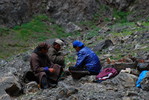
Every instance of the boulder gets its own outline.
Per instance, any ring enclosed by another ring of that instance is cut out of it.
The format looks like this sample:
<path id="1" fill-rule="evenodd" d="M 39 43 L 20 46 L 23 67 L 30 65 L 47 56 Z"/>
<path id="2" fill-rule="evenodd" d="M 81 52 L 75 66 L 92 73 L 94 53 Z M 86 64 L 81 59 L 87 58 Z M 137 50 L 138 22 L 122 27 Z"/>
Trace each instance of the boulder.
<path id="1" fill-rule="evenodd" d="M 101 41 L 101 42 L 96 45 L 93 49 L 93 51 L 102 51 L 100 50 L 110 47 L 108 46 L 113 46 L 113 42 L 112 41 L 108 39 L 108 40 Z"/>
<path id="2" fill-rule="evenodd" d="M 12 75 L 7 75 L 6 77 L 6 75 L 0 78 L 0 84 L 1 92 L 0 93 L 3 93 L 1 95 L 5 94 L 5 92 L 11 96 L 17 96 L 21 94 L 22 92 L 22 88 L 20 84 L 17 79 L 16 79 L 14 75 L 10 74 Z"/>
<path id="3" fill-rule="evenodd" d="M 19 25 L 25 22 L 26 22 L 27 19 L 29 19 L 29 7 L 26 1 L 27 0 L 13 0 L 15 1 L 7 0 L 1 0 L 0 3 L 0 16 L 1 14 L 0 19 L 0 26 L 3 26 L 12 27 L 16 25 Z"/>
<path id="4" fill-rule="evenodd" d="M 0 100 L 12 100 L 8 94 L 6 93 L 0 95 Z"/>
<path id="5" fill-rule="evenodd" d="M 38 84 L 34 81 L 30 82 L 29 83 L 25 85 L 24 92 L 26 94 L 34 93 L 38 91 L 39 91 L 39 89 Z"/>
<path id="6" fill-rule="evenodd" d="M 146 91 L 149 91 L 149 72 L 147 72 L 146 76 L 142 81 L 140 84 L 141 84 L 141 88 Z"/>
<path id="7" fill-rule="evenodd" d="M 120 72 L 119 74 L 112 79 L 107 80 L 102 82 L 102 84 L 106 84 L 115 85 L 119 86 L 119 88 L 127 88 L 134 87 L 137 79 L 137 76 L 127 73 Z"/>
<path id="8" fill-rule="evenodd" d="M 135 69 L 137 67 L 135 62 L 113 62 L 109 64 L 104 64 L 106 65 L 102 68 L 107 68 L 111 67 L 114 68 L 119 72 L 122 70 L 126 70 L 126 68 Z"/>
<path id="9" fill-rule="evenodd" d="M 105 0 L 106 3 L 113 6 L 118 9 L 120 10 L 124 10 L 128 9 L 129 5 L 133 3 L 135 0 Z"/>
<path id="10" fill-rule="evenodd" d="M 129 63 L 121 62 L 123 63 L 119 62 L 114 63 L 116 64 L 112 64 L 113 67 L 119 71 L 123 69 L 130 68 L 131 68 L 135 69 L 136 67 L 136 63 L 134 62 Z"/>
<path id="11" fill-rule="evenodd" d="M 48 3 L 46 8 L 47 8 L 48 13 L 52 18 L 56 19 L 56 23 L 59 24 L 66 26 L 63 24 L 70 22 L 77 22 L 87 19 L 91 19 L 93 16 L 98 10 L 99 5 L 98 1 L 94 0 L 85 0 L 87 1 L 81 0 L 60 0 L 62 1 L 56 0 L 48 0 Z"/>
<path id="12" fill-rule="evenodd" d="M 82 30 L 80 27 L 71 22 L 69 22 L 66 26 L 66 32 L 71 33 L 71 32 L 80 31 Z"/>

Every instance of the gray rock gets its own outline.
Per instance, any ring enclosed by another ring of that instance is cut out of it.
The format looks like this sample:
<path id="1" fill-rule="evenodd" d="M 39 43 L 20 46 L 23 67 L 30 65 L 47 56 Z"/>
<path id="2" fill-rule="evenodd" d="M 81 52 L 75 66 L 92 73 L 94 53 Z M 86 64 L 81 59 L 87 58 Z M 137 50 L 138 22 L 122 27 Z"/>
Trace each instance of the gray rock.
<path id="1" fill-rule="evenodd" d="M 66 26 L 66 32 L 71 33 L 71 32 L 80 31 L 82 30 L 80 27 L 71 22 L 69 22 Z"/>
<path id="2" fill-rule="evenodd" d="M 139 76 L 140 72 L 136 69 L 131 69 L 130 75 L 131 74 L 138 76 Z"/>
<path id="3" fill-rule="evenodd" d="M 81 100 L 75 95 L 73 95 L 69 97 L 68 100 Z"/>
<path id="4" fill-rule="evenodd" d="M 93 51 L 102 51 L 100 50 L 110 47 L 108 46 L 113 46 L 113 42 L 110 40 L 105 40 L 96 45 L 93 49 Z"/>
<path id="5" fill-rule="evenodd" d="M 4 95 L 5 93 L 6 90 L 6 93 L 10 95 L 11 96 L 17 96 L 21 94 L 21 90 L 22 90 L 21 86 L 18 82 L 18 81 L 15 77 L 15 75 L 14 77 L 11 73 L 11 75 L 7 75 L 6 77 L 6 75 L 0 78 L 0 85 L 1 91 L 0 91 L 2 94 L 0 95 Z"/>
<path id="6" fill-rule="evenodd" d="M 137 79 L 137 76 L 131 74 L 120 72 L 122 73 L 120 73 L 115 77 L 112 79 L 105 81 L 104 80 L 102 84 L 112 84 L 110 85 L 114 84 L 112 85 L 118 85 L 120 89 L 121 88 L 127 88 L 134 87 Z"/>
<path id="7" fill-rule="evenodd" d="M 7 64 L 7 61 L 0 59 L 0 67 L 5 66 L 3 65 Z"/>
<path id="8" fill-rule="evenodd" d="M 39 91 L 38 84 L 34 81 L 31 82 L 25 85 L 24 92 L 25 94 L 34 93 L 38 91 Z"/>
<path id="9" fill-rule="evenodd" d="M 134 62 L 127 63 L 123 62 L 115 62 L 115 64 L 111 64 L 113 67 L 114 68 L 118 70 L 119 71 L 121 71 L 123 69 L 130 68 L 134 68 L 132 69 L 136 68 L 136 63 Z"/>
<path id="10" fill-rule="evenodd" d="M 147 72 L 147 74 L 145 78 L 144 78 L 140 84 L 141 84 L 141 88 L 146 91 L 149 91 L 149 72 Z"/>
<path id="11" fill-rule="evenodd" d="M 93 82 L 95 79 L 95 75 L 91 75 L 93 76 L 87 76 L 83 77 L 78 81 L 81 82 Z"/>
<path id="12" fill-rule="evenodd" d="M 12 100 L 8 94 L 6 93 L 0 95 L 0 100 Z"/>
<path id="13" fill-rule="evenodd" d="M 74 94 L 78 93 L 78 89 L 71 87 L 72 88 L 68 88 L 67 95 L 68 97 Z"/>
<path id="14" fill-rule="evenodd" d="M 107 32 L 110 31 L 110 28 L 106 27 L 103 27 L 100 31 L 99 29 L 99 34 L 102 34 Z"/>
<path id="15" fill-rule="evenodd" d="M 131 98 L 129 97 L 122 97 L 122 100 L 131 100 Z"/>
<path id="16" fill-rule="evenodd" d="M 19 1 L 21 0 L 16 0 L 12 2 L 10 1 L 12 0 L 1 0 L 0 7 L 0 16 L 1 14 L 0 19 L 1 24 L 0 25 L 3 26 L 13 27 L 13 26 L 22 24 L 22 23 L 26 22 L 27 19 L 28 21 L 29 17 L 29 7 L 26 1 L 27 0 L 23 0 Z"/>
<path id="17" fill-rule="evenodd" d="M 127 91 L 126 94 L 126 96 L 138 96 L 139 95 L 137 91 Z"/>
<path id="18" fill-rule="evenodd" d="M 111 0 L 107 1 L 108 4 L 113 5 L 118 9 L 121 10 L 126 10 L 129 5 L 133 3 L 133 1 L 136 1 L 134 0 Z"/>
<path id="19" fill-rule="evenodd" d="M 69 91 L 65 88 L 61 89 L 58 93 L 57 97 L 60 98 L 68 96 L 67 95 L 67 91 Z"/>

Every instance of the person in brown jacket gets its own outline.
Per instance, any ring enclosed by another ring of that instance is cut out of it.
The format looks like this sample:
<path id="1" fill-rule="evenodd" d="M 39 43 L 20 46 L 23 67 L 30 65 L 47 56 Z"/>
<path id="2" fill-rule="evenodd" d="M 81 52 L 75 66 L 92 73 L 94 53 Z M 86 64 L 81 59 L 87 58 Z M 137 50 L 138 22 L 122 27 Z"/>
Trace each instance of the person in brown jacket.
<path id="1" fill-rule="evenodd" d="M 56 64 L 53 64 L 50 60 L 47 54 L 48 50 L 50 46 L 47 44 L 43 42 L 44 43 L 41 43 L 36 47 L 31 56 L 30 63 L 31 68 L 36 78 L 37 82 L 40 86 L 40 87 L 44 89 L 54 85 L 55 86 L 57 85 L 58 79 L 62 71 L 62 67 Z"/>
<path id="2" fill-rule="evenodd" d="M 60 65 L 64 68 L 65 67 L 65 63 L 64 54 L 61 50 L 61 49 L 64 44 L 64 42 L 62 40 L 58 39 L 56 39 L 53 43 L 51 48 L 49 48 L 48 53 L 48 55 L 51 61 L 55 64 L 59 64 Z"/>

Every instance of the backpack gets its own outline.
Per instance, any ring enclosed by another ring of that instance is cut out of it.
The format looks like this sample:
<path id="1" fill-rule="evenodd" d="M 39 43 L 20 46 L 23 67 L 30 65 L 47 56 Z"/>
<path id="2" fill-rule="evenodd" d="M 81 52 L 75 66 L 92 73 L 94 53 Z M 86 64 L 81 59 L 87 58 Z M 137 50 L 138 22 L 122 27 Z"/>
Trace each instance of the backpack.
<path id="1" fill-rule="evenodd" d="M 96 76 L 96 80 L 101 80 L 102 81 L 108 79 L 117 75 L 118 73 L 116 69 L 114 68 L 106 68 L 104 69 Z"/>

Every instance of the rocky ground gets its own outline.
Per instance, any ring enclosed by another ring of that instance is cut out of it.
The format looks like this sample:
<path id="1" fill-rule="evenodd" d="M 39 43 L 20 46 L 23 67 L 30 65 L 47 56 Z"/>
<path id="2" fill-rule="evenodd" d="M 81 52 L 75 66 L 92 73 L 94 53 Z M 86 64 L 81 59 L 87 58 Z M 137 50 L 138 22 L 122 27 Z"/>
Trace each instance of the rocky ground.
<path id="1" fill-rule="evenodd" d="M 3 100 L 61 100 L 148 100 L 149 96 L 148 95 L 149 88 L 148 90 L 148 78 L 142 84 L 143 88 L 139 88 L 135 87 L 135 82 L 136 82 L 140 72 L 137 69 L 136 62 L 129 58 L 131 54 L 131 58 L 149 60 L 148 43 L 149 34 L 148 26 L 142 23 L 134 23 L 132 26 L 128 25 L 129 26 L 114 25 L 111 29 L 110 25 L 105 26 L 98 30 L 98 34 L 96 36 L 89 33 L 87 33 L 77 37 L 68 37 L 64 39 L 66 43 L 64 48 L 64 52 L 68 55 L 66 55 L 66 69 L 71 65 L 75 63 L 75 52 L 71 45 L 72 41 L 76 39 L 83 41 L 85 45 L 93 49 L 98 55 L 101 61 L 103 68 L 109 67 L 113 67 L 117 69 L 119 73 L 116 77 L 107 80 L 100 83 L 95 83 L 95 76 L 88 76 L 84 77 L 79 80 L 73 80 L 71 76 L 67 76 L 64 80 L 59 81 L 57 88 L 51 88 L 43 90 L 39 89 L 37 83 L 33 82 L 25 83 L 23 81 L 23 77 L 24 73 L 30 69 L 29 62 L 29 58 L 31 54 L 32 50 L 29 51 L 22 54 L 19 54 L 13 57 L 10 57 L 9 60 L 1 60 L 0 64 L 1 68 L 0 73 L 1 78 L 0 79 L 0 99 Z M 123 32 L 123 30 L 135 30 L 130 34 L 125 34 L 126 31 Z M 111 63 L 107 65 L 107 58 L 111 58 Z M 117 61 L 121 59 L 127 59 L 127 62 Z M 130 71 L 121 72 L 121 71 L 127 69 L 125 68 L 130 68 Z M 118 32 L 117 35 L 109 34 L 113 32 Z M 47 40 L 48 44 L 49 42 L 54 40 Z"/>
<path id="2" fill-rule="evenodd" d="M 147 0 L 92 0 L 60 0 L 62 1 L 56 0 L 36 0 L 38 1 L 32 0 L 14 0 L 16 1 L 8 0 L 1 0 L 0 3 L 0 43 L 1 47 L 0 52 L 0 58 L 6 58 L 15 54 L 26 51 L 37 42 L 38 42 L 48 38 L 46 37 L 51 37 L 55 34 L 64 33 L 64 32 L 60 27 L 59 29 L 58 25 L 62 25 L 63 26 L 61 27 L 66 29 L 65 31 L 69 33 L 70 31 L 70 36 L 75 34 L 71 34 L 71 32 L 75 32 L 79 33 L 81 31 L 82 33 L 86 33 L 85 30 L 89 30 L 91 26 L 93 30 L 96 24 L 99 28 L 104 26 L 106 24 L 101 24 L 108 21 L 115 21 L 115 23 L 113 24 L 121 22 L 122 19 L 125 24 L 125 22 L 148 21 L 149 13 L 149 1 Z M 32 19 L 37 15 L 46 15 L 49 19 L 47 20 L 55 20 L 55 22 L 48 21 L 44 19 L 42 19 L 42 23 L 39 24 L 42 26 L 38 26 L 39 22 L 34 24 Z M 93 21 L 91 22 L 93 23 L 85 23 L 83 28 L 78 27 L 75 23 L 81 23 L 89 20 Z M 25 28 L 21 29 L 20 29 L 22 24 Z M 53 24 L 57 28 L 51 28 Z M 90 24 L 89 28 L 84 26 L 89 26 L 86 24 Z M 31 24 L 33 24 L 33 28 L 31 28 Z M 32 22 L 28 24 L 27 23 L 27 22 Z M 56 32 L 54 31 L 52 30 L 56 30 Z M 45 27 L 41 27 L 44 26 L 45 24 Z"/>
<path id="3" fill-rule="evenodd" d="M 143 88 L 136 88 L 135 83 L 140 73 L 137 69 L 137 61 L 142 60 L 149 61 L 149 32 L 148 7 L 149 3 L 148 0 L 96 0 L 88 0 L 85 2 L 82 0 L 77 0 L 77 2 L 68 0 L 64 5 L 63 0 L 60 3 L 54 2 L 58 0 L 52 0 L 33 2 L 35 1 L 29 2 L 25 0 L 22 2 L 17 0 L 13 1 L 9 0 L 2 0 L 0 3 L 1 8 L 0 9 L 0 21 L 2 27 L 8 26 L 10 27 L 21 24 L 29 20 L 30 15 L 42 12 L 48 12 L 49 16 L 58 19 L 56 23 L 59 23 L 65 26 L 67 32 L 77 31 L 81 31 L 80 36 L 74 37 L 75 36 L 70 36 L 66 38 L 62 38 L 65 40 L 66 44 L 64 48 L 64 52 L 66 53 L 66 69 L 71 65 L 75 64 L 76 57 L 76 53 L 73 49 L 71 44 L 73 40 L 80 40 L 84 42 L 86 46 L 90 47 L 94 51 L 96 52 L 100 59 L 102 64 L 103 68 L 109 67 L 113 67 L 117 69 L 119 73 L 116 77 L 107 80 L 100 83 L 94 83 L 95 76 L 88 76 L 84 77 L 79 80 L 73 80 L 71 76 L 67 76 L 64 80 L 59 81 L 57 88 L 51 88 L 43 90 L 39 88 L 36 82 L 24 83 L 24 74 L 30 69 L 29 62 L 30 57 L 32 50 L 19 54 L 4 60 L 2 58 L 0 61 L 0 100 L 148 100 L 149 96 L 149 88 L 148 90 L 149 85 L 148 74 L 146 80 L 145 78 L 141 84 Z M 101 12 L 103 15 L 97 20 L 96 25 L 91 27 L 86 24 L 81 25 L 75 24 L 75 22 L 86 19 L 90 19 L 92 14 L 98 11 L 99 7 L 100 6 L 96 4 L 103 4 L 103 3 L 107 5 L 113 9 L 114 7 L 121 11 L 129 11 L 134 12 L 127 16 L 127 20 L 131 22 L 122 23 L 114 22 L 117 20 L 112 16 L 110 8 L 106 8 L 104 12 Z M 106 24 L 103 20 L 108 16 L 109 20 Z M 107 58 L 111 58 L 111 63 L 107 64 Z M 128 71 L 122 71 L 127 68 L 131 69 Z M 45 42 L 51 43 L 51 39 Z M 6 10 L 6 14 L 2 12 Z M 70 17 L 66 18 L 70 13 Z M 67 9 L 72 9 L 68 12 Z M 40 10 L 36 8 L 41 7 Z M 140 9 L 138 11 L 134 9 Z M 46 11 L 41 8 L 43 7 Z M 10 4 L 12 6 L 7 6 Z M 92 11 L 90 9 L 93 7 Z M 78 6 L 75 8 L 74 6 Z M 80 11 L 78 14 L 78 10 Z M 12 36 L 8 37 L 11 38 Z"/>

